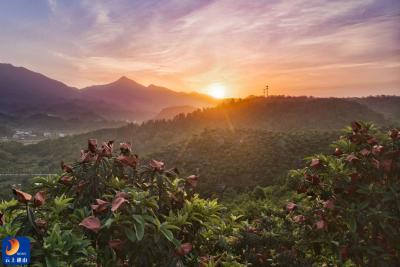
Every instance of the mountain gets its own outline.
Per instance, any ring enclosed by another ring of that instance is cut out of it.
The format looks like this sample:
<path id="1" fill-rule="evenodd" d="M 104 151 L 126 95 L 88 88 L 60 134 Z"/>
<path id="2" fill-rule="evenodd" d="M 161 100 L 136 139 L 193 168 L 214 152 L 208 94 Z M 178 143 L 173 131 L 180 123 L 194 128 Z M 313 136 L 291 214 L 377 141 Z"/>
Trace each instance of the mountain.
<path id="1" fill-rule="evenodd" d="M 84 88 L 80 91 L 82 96 L 86 99 L 97 100 L 110 104 L 119 106 L 131 111 L 135 114 L 140 114 L 148 118 L 152 118 L 158 114 L 160 110 L 168 107 L 185 104 L 197 107 L 210 106 L 218 102 L 214 99 L 205 95 L 190 93 L 176 92 L 166 88 L 153 85 L 145 86 L 138 83 L 124 76 L 116 81 L 108 84 L 92 86 Z"/>
<path id="2" fill-rule="evenodd" d="M 158 116 L 154 117 L 154 120 L 171 119 L 180 114 L 188 114 L 198 109 L 192 106 L 184 105 L 186 106 L 175 106 L 162 109 L 157 115 Z"/>
<path id="3" fill-rule="evenodd" d="M 189 105 L 199 107 L 215 105 L 216 100 L 202 94 L 176 92 L 166 88 L 153 85 L 147 87 L 125 77 L 122 77 L 113 83 L 88 87 L 80 90 L 22 67 L 16 67 L 10 64 L 0 64 L 0 113 L 4 116 L 8 116 L 6 122 L 11 127 L 25 128 L 31 116 L 41 117 L 41 126 L 46 127 L 46 120 L 53 125 L 63 125 L 64 121 L 77 120 L 84 124 L 93 124 L 92 121 L 142 121 L 153 118 L 163 109 L 170 106 Z M 77 125 L 75 123 L 68 123 L 63 126 Z M 109 122 L 105 123 L 104 127 L 110 126 Z M 30 128 L 35 125 L 30 123 Z M 82 128 L 83 124 L 77 127 Z"/>
<path id="4" fill-rule="evenodd" d="M 19 113 L 23 109 L 30 109 L 60 101 L 71 100 L 77 97 L 79 93 L 77 89 L 68 86 L 58 81 L 49 78 L 41 74 L 34 72 L 22 67 L 15 67 L 9 64 L 0 64 L 0 112 L 7 113 Z"/>

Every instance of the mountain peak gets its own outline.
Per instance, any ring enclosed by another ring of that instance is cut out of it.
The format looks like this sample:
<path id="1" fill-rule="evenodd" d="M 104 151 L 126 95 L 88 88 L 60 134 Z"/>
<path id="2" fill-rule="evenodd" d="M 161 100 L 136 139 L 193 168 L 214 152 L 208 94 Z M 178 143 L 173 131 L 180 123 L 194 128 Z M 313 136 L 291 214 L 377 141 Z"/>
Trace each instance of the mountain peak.
<path id="1" fill-rule="evenodd" d="M 133 87 L 131 86 L 138 87 L 146 87 L 142 85 L 136 82 L 136 81 L 129 78 L 125 76 L 121 76 L 119 79 L 111 83 L 113 85 L 127 87 Z"/>
<path id="2" fill-rule="evenodd" d="M 125 76 L 121 76 L 116 82 L 121 82 L 134 81 Z"/>

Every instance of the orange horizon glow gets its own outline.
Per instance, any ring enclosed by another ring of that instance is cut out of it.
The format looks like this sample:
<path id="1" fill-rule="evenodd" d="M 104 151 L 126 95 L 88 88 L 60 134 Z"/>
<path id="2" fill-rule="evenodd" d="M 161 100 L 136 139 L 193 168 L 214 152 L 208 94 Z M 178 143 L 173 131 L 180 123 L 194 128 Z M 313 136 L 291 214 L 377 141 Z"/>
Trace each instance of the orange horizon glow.
<path id="1" fill-rule="evenodd" d="M 206 88 L 214 83 L 222 83 L 226 88 L 223 97 L 245 97 L 249 95 L 262 95 L 265 85 L 269 85 L 270 93 L 275 95 L 352 96 L 362 96 L 384 94 L 400 94 L 400 57 L 398 53 L 400 38 L 398 23 L 400 18 L 400 2 L 383 0 L 327 1 L 247 1 L 243 0 L 233 1 L 224 0 L 218 1 L 80 1 L 74 5 L 62 0 L 41 0 L 39 4 L 28 1 L 0 1 L 0 11 L 1 61 L 33 70 L 77 88 L 113 82 L 123 75 L 144 85 L 155 84 L 175 91 L 209 93 Z"/>
<path id="2" fill-rule="evenodd" d="M 215 84 L 210 84 L 206 89 L 207 94 L 217 99 L 222 99 L 226 97 L 226 94 L 230 94 L 229 93 L 225 85 L 220 83 L 213 83 Z"/>

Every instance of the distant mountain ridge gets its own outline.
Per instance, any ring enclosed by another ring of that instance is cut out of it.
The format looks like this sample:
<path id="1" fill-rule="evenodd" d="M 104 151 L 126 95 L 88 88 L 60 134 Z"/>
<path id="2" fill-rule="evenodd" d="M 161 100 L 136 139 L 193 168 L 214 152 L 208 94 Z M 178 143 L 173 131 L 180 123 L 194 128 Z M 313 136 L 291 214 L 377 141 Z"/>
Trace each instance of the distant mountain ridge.
<path id="1" fill-rule="evenodd" d="M 155 120 L 172 119 L 176 116 L 180 114 L 184 114 L 185 115 L 194 111 L 198 109 L 192 106 L 186 105 L 184 106 L 176 106 L 168 107 L 163 109 L 158 113 L 156 117 L 154 117 Z"/>
<path id="2" fill-rule="evenodd" d="M 16 67 L 10 64 L 0 64 L 0 112 L 17 116 L 28 116 L 37 113 L 49 113 L 63 118 L 70 117 L 69 112 L 79 116 L 84 116 L 89 112 L 111 120 L 121 120 L 140 121 L 152 118 L 157 115 L 159 111 L 166 107 L 180 105 L 191 105 L 199 107 L 215 105 L 216 101 L 210 97 L 199 94 L 176 92 L 167 88 L 151 85 L 146 87 L 124 76 L 112 83 L 87 87 L 80 90 L 22 67 Z"/>
<path id="3" fill-rule="evenodd" d="M 160 110 L 171 106 L 182 105 L 190 105 L 199 107 L 204 106 L 210 106 L 213 104 L 217 103 L 217 101 L 208 96 L 197 94 L 193 94 L 173 91 L 167 88 L 153 85 L 145 86 L 138 83 L 124 76 L 116 81 L 108 84 L 92 86 L 84 88 L 80 91 L 82 96 L 86 99 L 100 100 L 110 104 L 123 106 L 125 108 L 137 112 L 142 112 L 153 115 L 157 114 Z"/>
<path id="4" fill-rule="evenodd" d="M 8 64 L 0 64 L 0 121 L 4 126 L 35 127 L 29 119 L 34 118 L 39 121 L 41 126 L 46 127 L 46 121 L 53 126 L 62 125 L 67 121 L 74 121 L 83 125 L 97 125 L 92 122 L 99 122 L 97 128 L 104 122 L 104 128 L 120 124 L 127 121 L 139 122 L 151 119 L 171 119 L 179 113 L 187 114 L 184 124 L 195 128 L 204 127 L 215 128 L 255 127 L 264 129 L 285 130 L 295 127 L 299 129 L 336 129 L 348 124 L 349 120 L 359 119 L 383 122 L 400 122 L 400 96 L 386 96 L 362 98 L 318 98 L 296 97 L 250 97 L 246 99 L 227 100 L 216 108 L 209 108 L 220 102 L 210 97 L 196 93 L 175 92 L 167 88 L 154 85 L 144 86 L 124 76 L 112 83 L 87 87 L 80 90 L 22 67 L 18 67 Z M 203 111 L 195 110 L 201 107 Z"/>
<path id="5" fill-rule="evenodd" d="M 31 108 L 38 104 L 42 105 L 56 101 L 71 99 L 76 98 L 79 94 L 77 89 L 66 85 L 60 82 L 45 76 L 39 73 L 34 72 L 22 67 L 15 67 L 10 64 L 0 64 L 0 112 L 13 113 L 22 107 L 27 108 Z"/>

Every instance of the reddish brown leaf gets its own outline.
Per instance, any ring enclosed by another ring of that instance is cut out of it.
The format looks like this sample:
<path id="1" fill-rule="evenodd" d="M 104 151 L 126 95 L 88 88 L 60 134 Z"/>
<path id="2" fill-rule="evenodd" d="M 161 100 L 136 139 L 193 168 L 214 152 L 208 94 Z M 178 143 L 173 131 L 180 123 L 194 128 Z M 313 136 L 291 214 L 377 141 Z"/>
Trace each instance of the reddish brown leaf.
<path id="1" fill-rule="evenodd" d="M 252 226 L 248 226 L 247 231 L 247 232 L 256 234 L 260 232 L 259 231 L 256 227 Z"/>
<path id="2" fill-rule="evenodd" d="M 355 182 L 359 180 L 360 179 L 360 175 L 358 173 L 355 172 L 353 173 L 350 174 L 351 180 L 351 182 Z"/>
<path id="3" fill-rule="evenodd" d="M 350 136 L 350 140 L 352 143 L 359 144 L 362 142 L 362 137 L 359 133 L 355 133 L 357 134 L 354 134 Z"/>
<path id="4" fill-rule="evenodd" d="M 45 220 L 41 219 L 37 219 L 36 218 L 35 223 L 39 228 L 43 228 L 47 227 L 47 222 Z"/>
<path id="5" fill-rule="evenodd" d="M 199 177 L 195 175 L 191 175 L 187 177 L 186 180 L 186 184 L 190 185 L 193 189 L 194 188 L 197 186 Z"/>
<path id="6" fill-rule="evenodd" d="M 123 206 L 124 204 L 129 202 L 129 201 L 122 197 L 118 197 L 114 199 L 112 203 L 111 211 L 114 212 Z"/>
<path id="7" fill-rule="evenodd" d="M 396 129 L 392 129 L 389 133 L 390 136 L 393 140 L 398 139 L 400 138 L 399 131 Z"/>
<path id="8" fill-rule="evenodd" d="M 308 192 L 307 191 L 307 187 L 303 184 L 301 185 L 297 188 L 297 193 L 299 194 Z"/>
<path id="9" fill-rule="evenodd" d="M 340 255 L 343 260 L 346 260 L 348 258 L 349 250 L 347 246 L 344 246 L 340 247 Z"/>
<path id="10" fill-rule="evenodd" d="M 320 220 L 316 222 L 315 225 L 318 230 L 326 230 L 327 228 L 327 224 L 325 220 Z"/>
<path id="11" fill-rule="evenodd" d="M 200 267 L 204 267 L 208 266 L 208 265 L 210 258 L 209 256 L 201 256 L 200 259 Z"/>
<path id="12" fill-rule="evenodd" d="M 380 167 L 380 162 L 374 158 L 372 158 L 372 161 L 371 159 L 373 166 L 377 169 L 381 168 Z"/>
<path id="13" fill-rule="evenodd" d="M 73 184 L 73 178 L 70 176 L 62 176 L 59 181 L 61 184 L 66 185 L 68 186 Z"/>
<path id="14" fill-rule="evenodd" d="M 92 204 L 91 207 L 92 208 L 94 212 L 99 213 L 101 213 L 107 210 L 110 205 L 110 203 L 106 201 L 100 199 L 96 199 L 96 203 L 98 204 Z"/>
<path id="15" fill-rule="evenodd" d="M 315 211 L 314 209 L 314 214 L 320 217 L 320 218 L 324 218 L 325 214 L 325 210 L 323 209 L 316 209 Z"/>
<path id="16" fill-rule="evenodd" d="M 371 151 L 369 149 L 365 148 L 360 151 L 361 155 L 366 156 L 370 155 L 371 153 Z"/>
<path id="17" fill-rule="evenodd" d="M 384 148 L 382 147 L 384 146 L 378 145 L 374 145 L 372 149 L 372 154 L 376 156 L 380 155 L 382 152 Z"/>
<path id="18" fill-rule="evenodd" d="M 121 197 L 122 198 L 129 199 L 129 194 L 125 192 L 121 191 L 119 192 L 117 192 L 115 196 L 115 198 Z"/>
<path id="19" fill-rule="evenodd" d="M 356 132 L 360 131 L 362 127 L 361 124 L 355 121 L 353 121 L 352 123 L 351 121 L 351 126 L 353 131 Z"/>
<path id="20" fill-rule="evenodd" d="M 293 217 L 294 222 L 298 223 L 302 223 L 305 222 L 306 218 L 304 215 L 297 215 Z"/>
<path id="21" fill-rule="evenodd" d="M 122 164 L 135 168 L 137 164 L 138 160 L 136 156 L 137 155 L 127 155 L 121 154 L 123 155 L 118 156 L 117 160 Z"/>
<path id="22" fill-rule="evenodd" d="M 88 142 L 88 151 L 93 152 L 91 153 L 96 153 L 97 149 L 97 140 L 95 139 L 89 139 Z"/>
<path id="23" fill-rule="evenodd" d="M 288 202 L 290 203 L 287 203 L 286 208 L 286 210 L 290 212 L 296 209 L 297 207 L 298 206 L 294 203 L 292 202 Z"/>
<path id="24" fill-rule="evenodd" d="M 108 243 L 111 248 L 118 251 L 122 251 L 124 248 L 125 242 L 119 239 L 115 239 L 113 240 L 109 240 L 109 242 Z"/>
<path id="25" fill-rule="evenodd" d="M 392 165 L 392 159 L 386 159 L 381 162 L 381 166 L 382 166 L 384 171 L 388 173 L 389 172 L 391 171 Z"/>
<path id="26" fill-rule="evenodd" d="M 320 183 L 320 179 L 318 175 L 313 175 L 312 177 L 312 181 L 313 185 L 318 185 Z"/>
<path id="27" fill-rule="evenodd" d="M 101 224 L 100 220 L 96 217 L 92 216 L 88 216 L 90 217 L 85 218 L 79 225 L 87 229 L 96 233 L 98 233 L 99 232 L 101 228 Z"/>
<path id="28" fill-rule="evenodd" d="M 38 207 L 43 205 L 45 202 L 46 196 L 44 191 L 40 191 L 36 193 L 34 197 L 34 206 Z"/>
<path id="29" fill-rule="evenodd" d="M 27 202 L 32 200 L 32 195 L 29 194 L 19 190 L 15 189 L 13 189 L 13 194 L 16 196 L 17 200 L 23 203 L 27 203 Z"/>
<path id="30" fill-rule="evenodd" d="M 370 138 L 367 140 L 368 144 L 373 145 L 377 144 L 377 139 L 375 137 L 371 137 L 373 138 Z"/>
<path id="31" fill-rule="evenodd" d="M 77 186 L 76 187 L 76 192 L 79 193 L 84 189 L 87 184 L 89 184 L 89 183 L 88 181 L 80 180 Z"/>
<path id="32" fill-rule="evenodd" d="M 120 143 L 120 148 L 121 154 L 128 155 L 132 152 L 132 147 L 130 143 Z"/>
<path id="33" fill-rule="evenodd" d="M 39 219 L 41 218 L 37 219 L 36 218 L 35 223 L 39 229 L 46 230 L 48 225 L 47 221 L 46 221 L 43 219 Z"/>
<path id="34" fill-rule="evenodd" d="M 339 156 L 343 154 L 342 150 L 339 148 L 335 148 L 334 154 L 335 156 Z"/>
<path id="35" fill-rule="evenodd" d="M 316 158 L 314 159 L 312 159 L 310 166 L 311 167 L 319 167 L 321 164 L 320 160 Z"/>
<path id="36" fill-rule="evenodd" d="M 105 141 L 102 145 L 100 154 L 102 154 L 100 155 L 106 157 L 110 157 L 112 156 L 113 148 L 113 141 L 109 141 L 106 143 Z"/>
<path id="37" fill-rule="evenodd" d="M 351 154 L 347 156 L 346 160 L 351 163 L 354 163 L 358 161 L 359 160 L 358 157 L 357 157 L 353 154 Z"/>
<path id="38" fill-rule="evenodd" d="M 164 168 L 164 163 L 160 161 L 154 160 L 155 159 L 151 160 L 149 164 L 152 169 L 156 171 L 162 171 Z"/>
<path id="39" fill-rule="evenodd" d="M 5 223 L 5 218 L 4 214 L 0 212 L 0 226 L 4 225 Z"/>
<path id="40" fill-rule="evenodd" d="M 193 248 L 193 245 L 190 243 L 185 243 L 181 244 L 175 251 L 175 254 L 180 257 L 182 257 L 191 252 Z"/>
<path id="41" fill-rule="evenodd" d="M 335 208 L 334 201 L 333 199 L 328 199 L 328 200 L 324 202 L 323 207 L 324 205 L 324 208 L 331 210 L 333 210 Z"/>
<path id="42" fill-rule="evenodd" d="M 87 163 L 98 159 L 98 154 L 96 154 L 88 150 L 81 150 L 80 162 L 81 161 L 83 163 Z"/>
<path id="43" fill-rule="evenodd" d="M 63 162 L 65 161 L 61 161 L 61 167 L 62 171 L 66 172 L 67 173 L 72 173 L 73 171 L 73 169 L 71 165 L 68 165 Z"/>

